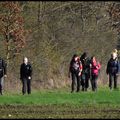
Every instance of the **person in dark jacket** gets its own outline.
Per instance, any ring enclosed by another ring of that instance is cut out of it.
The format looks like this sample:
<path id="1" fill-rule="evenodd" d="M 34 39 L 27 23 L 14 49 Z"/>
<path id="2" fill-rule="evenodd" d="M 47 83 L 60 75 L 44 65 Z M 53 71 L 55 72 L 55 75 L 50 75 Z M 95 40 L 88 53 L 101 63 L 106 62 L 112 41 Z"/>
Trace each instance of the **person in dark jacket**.
<path id="1" fill-rule="evenodd" d="M 23 87 L 22 85 L 22 90 L 23 96 L 26 92 L 27 89 L 27 93 L 30 94 L 31 94 L 31 86 L 32 72 L 32 67 L 30 63 L 28 62 L 28 58 L 26 57 L 25 56 L 22 64 L 21 63 L 20 72 L 20 78 L 22 82 Z"/>
<path id="2" fill-rule="evenodd" d="M 85 90 L 86 92 L 89 86 L 90 72 L 90 60 L 88 56 L 87 52 L 85 52 L 81 55 L 80 59 L 82 63 L 83 68 L 81 78 L 82 91 L 84 91 Z"/>
<path id="3" fill-rule="evenodd" d="M 7 77 L 6 72 L 7 74 L 6 69 L 7 65 L 5 61 L 1 58 L 0 59 L 0 94 L 3 95 L 3 89 L 4 81 L 4 77 Z"/>
<path id="4" fill-rule="evenodd" d="M 80 90 L 80 78 L 82 70 L 82 64 L 78 56 L 75 54 L 75 56 L 74 54 L 70 63 L 69 72 L 69 78 L 70 76 L 70 72 L 71 74 L 72 79 L 71 90 L 72 88 L 71 93 L 74 91 L 75 79 L 77 79 L 77 88 L 76 92 L 79 92 Z"/>
<path id="5" fill-rule="evenodd" d="M 112 91 L 112 83 L 114 80 L 114 89 L 118 88 L 117 87 L 117 83 L 118 75 L 120 71 L 120 64 L 117 58 L 115 53 L 113 52 L 111 55 L 111 57 L 107 64 L 107 67 L 106 72 L 108 76 L 109 74 L 109 87 Z"/>

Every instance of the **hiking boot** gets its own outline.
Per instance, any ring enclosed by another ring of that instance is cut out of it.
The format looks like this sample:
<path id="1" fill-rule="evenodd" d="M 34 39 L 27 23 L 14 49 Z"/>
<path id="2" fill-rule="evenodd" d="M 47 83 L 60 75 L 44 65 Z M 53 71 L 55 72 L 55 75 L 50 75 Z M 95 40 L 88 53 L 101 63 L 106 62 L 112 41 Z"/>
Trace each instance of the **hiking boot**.
<path id="1" fill-rule="evenodd" d="M 75 92 L 73 91 L 72 89 L 71 93 Z"/>
<path id="2" fill-rule="evenodd" d="M 87 91 L 87 88 L 85 88 L 85 91 Z"/>
<path id="3" fill-rule="evenodd" d="M 112 87 L 110 87 L 110 91 L 112 91 Z"/>
<path id="4" fill-rule="evenodd" d="M 95 89 L 95 92 L 97 92 L 97 89 Z"/>
<path id="5" fill-rule="evenodd" d="M 77 92 L 81 91 L 79 90 L 75 91 Z"/>
<path id="6" fill-rule="evenodd" d="M 84 91 L 84 88 L 82 88 L 82 91 Z"/>

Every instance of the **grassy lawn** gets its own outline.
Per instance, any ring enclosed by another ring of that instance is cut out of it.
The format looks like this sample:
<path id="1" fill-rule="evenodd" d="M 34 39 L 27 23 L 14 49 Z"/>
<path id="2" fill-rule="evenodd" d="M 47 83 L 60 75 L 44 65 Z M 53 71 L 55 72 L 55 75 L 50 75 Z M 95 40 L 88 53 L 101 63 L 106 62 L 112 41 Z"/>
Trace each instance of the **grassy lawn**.
<path id="1" fill-rule="evenodd" d="M 84 92 L 80 91 L 79 93 L 73 92 L 75 93 L 70 93 L 70 90 L 68 89 L 60 89 L 48 90 L 36 91 L 32 91 L 32 94 L 28 95 L 23 95 L 20 93 L 4 93 L 4 95 L 2 96 L 0 96 L 0 105 L 6 104 L 10 105 L 8 104 L 16 105 L 14 104 L 20 105 L 18 104 L 25 105 L 42 105 L 61 104 L 79 105 L 88 104 L 86 105 L 97 104 L 107 104 L 116 105 L 120 105 L 120 90 L 116 90 L 110 91 L 109 88 L 101 88 L 96 92 L 92 92 L 90 89 L 88 92 Z"/>
<path id="2" fill-rule="evenodd" d="M 105 87 L 106 88 L 101 88 L 96 92 L 92 92 L 91 90 L 87 92 L 83 92 L 81 91 L 78 93 L 70 93 L 70 89 L 60 89 L 36 91 L 32 91 L 32 95 L 24 95 L 16 93 L 4 93 L 4 95 L 0 97 L 0 117 L 3 118 L 120 118 L 120 91 L 116 90 L 110 91 L 109 88 Z"/>

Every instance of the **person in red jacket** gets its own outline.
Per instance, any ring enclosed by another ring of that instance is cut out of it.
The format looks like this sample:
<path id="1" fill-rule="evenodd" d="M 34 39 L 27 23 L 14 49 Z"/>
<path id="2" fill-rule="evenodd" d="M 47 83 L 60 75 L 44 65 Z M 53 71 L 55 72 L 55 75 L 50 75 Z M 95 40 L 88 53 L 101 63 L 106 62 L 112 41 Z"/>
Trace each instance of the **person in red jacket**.
<path id="1" fill-rule="evenodd" d="M 75 54 L 75 56 L 74 54 L 70 63 L 69 72 L 69 78 L 71 74 L 72 79 L 71 90 L 72 88 L 71 93 L 74 91 L 75 79 L 77 79 L 77 91 L 75 92 L 79 92 L 80 90 L 80 78 L 82 70 L 82 64 L 79 57 Z"/>
<path id="2" fill-rule="evenodd" d="M 101 66 L 102 65 L 98 62 L 97 61 L 94 55 L 91 59 L 91 80 L 92 90 L 95 91 L 97 90 L 97 81 L 99 73 Z"/>

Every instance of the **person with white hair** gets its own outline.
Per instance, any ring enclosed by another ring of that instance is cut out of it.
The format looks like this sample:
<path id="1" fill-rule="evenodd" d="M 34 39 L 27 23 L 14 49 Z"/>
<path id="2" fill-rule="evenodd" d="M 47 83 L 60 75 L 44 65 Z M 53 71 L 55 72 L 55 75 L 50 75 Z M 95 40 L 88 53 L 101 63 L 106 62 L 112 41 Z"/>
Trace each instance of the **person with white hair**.
<path id="1" fill-rule="evenodd" d="M 31 94 L 31 85 L 32 71 L 32 67 L 30 63 L 29 62 L 27 57 L 24 57 L 23 62 L 21 65 L 20 70 L 20 78 L 22 82 L 22 90 L 23 96 L 26 92 L 26 90 L 28 94 Z"/>
<path id="2" fill-rule="evenodd" d="M 106 72 L 108 76 L 109 74 L 109 87 L 112 91 L 113 86 L 112 85 L 113 80 L 114 82 L 114 89 L 117 89 L 117 83 L 118 75 L 120 71 L 120 63 L 116 56 L 116 54 L 114 51 L 111 55 L 111 57 L 107 64 L 107 67 Z"/>
<path id="3" fill-rule="evenodd" d="M 116 49 L 114 49 L 112 53 L 114 53 L 114 57 L 116 57 L 117 59 L 118 55 L 118 50 Z"/>

